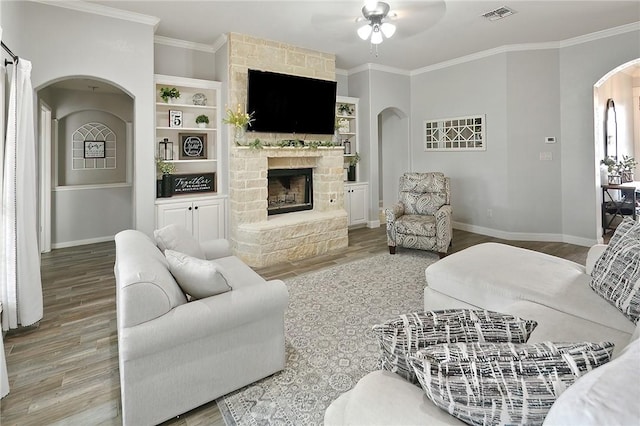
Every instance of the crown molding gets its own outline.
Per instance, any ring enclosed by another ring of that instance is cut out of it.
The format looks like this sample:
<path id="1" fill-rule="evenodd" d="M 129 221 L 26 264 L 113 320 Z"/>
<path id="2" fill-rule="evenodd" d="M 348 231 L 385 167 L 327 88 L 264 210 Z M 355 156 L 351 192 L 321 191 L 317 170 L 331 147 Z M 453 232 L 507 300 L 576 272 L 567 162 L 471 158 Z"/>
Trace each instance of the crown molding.
<path id="1" fill-rule="evenodd" d="M 335 74 L 338 75 L 347 76 L 349 75 L 349 71 L 344 69 L 336 68 L 335 70 Z"/>
<path id="2" fill-rule="evenodd" d="M 348 75 L 352 75 L 364 71 L 378 71 L 390 73 L 407 76 L 411 76 L 410 71 L 394 67 L 387 66 L 373 63 L 368 63 L 352 68 L 346 71 Z"/>
<path id="3" fill-rule="evenodd" d="M 125 11 L 107 6 L 92 3 L 88 3 L 84 1 L 36 0 L 32 0 L 35 2 L 52 6 L 74 10 L 82 12 L 90 13 L 102 16 L 134 22 L 153 26 L 154 33 L 161 19 L 153 16 L 141 14 L 133 12 Z"/>
<path id="4" fill-rule="evenodd" d="M 227 34 L 223 34 L 216 40 L 215 40 L 212 46 L 213 52 L 215 53 L 228 42 L 228 36 Z"/>
<path id="5" fill-rule="evenodd" d="M 205 44 L 192 42 L 161 36 L 154 36 L 154 43 L 169 46 L 200 51 L 210 53 L 214 53 L 214 49 L 213 46 Z"/>
<path id="6" fill-rule="evenodd" d="M 475 53 L 410 71 L 410 75 L 413 76 L 432 71 L 480 59 L 498 54 L 509 52 L 532 50 L 560 49 L 601 39 L 634 31 L 640 30 L 640 21 L 604 30 L 560 41 L 541 43 L 530 43 L 506 45 L 499 47 Z"/>
<path id="7" fill-rule="evenodd" d="M 632 23 L 584 35 L 569 39 L 559 42 L 559 47 L 562 48 L 593 41 L 600 39 L 623 34 L 634 31 L 640 30 L 640 21 Z"/>

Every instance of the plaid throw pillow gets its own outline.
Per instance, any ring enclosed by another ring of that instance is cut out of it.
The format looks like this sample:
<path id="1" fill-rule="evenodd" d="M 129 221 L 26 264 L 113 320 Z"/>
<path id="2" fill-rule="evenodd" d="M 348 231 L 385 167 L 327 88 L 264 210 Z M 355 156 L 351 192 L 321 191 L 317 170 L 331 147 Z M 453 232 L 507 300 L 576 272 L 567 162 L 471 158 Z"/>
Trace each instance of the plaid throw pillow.
<path id="1" fill-rule="evenodd" d="M 607 247 L 595 264 L 592 273 L 591 288 L 602 297 L 615 306 L 627 317 L 636 324 L 640 318 L 640 224 L 630 219 L 625 219 L 617 228 Z"/>
<path id="2" fill-rule="evenodd" d="M 411 358 L 411 363 L 426 394 L 436 405 L 450 414 L 471 425 L 493 425 L 514 424 L 541 425 L 556 398 L 582 375 L 609 361 L 614 347 L 613 343 L 557 343 L 545 342 L 536 344 L 484 343 L 464 343 L 436 345 L 418 351 Z"/>
<path id="3" fill-rule="evenodd" d="M 537 322 L 525 320 L 514 316 L 485 310 L 453 309 L 436 311 L 418 312 L 398 316 L 372 328 L 377 337 L 380 349 L 380 368 L 393 372 L 413 383 L 418 383 L 415 373 L 409 362 L 409 354 L 430 345 L 443 343 L 466 342 L 514 342 L 523 343 L 527 341 L 531 333 L 537 327 Z"/>

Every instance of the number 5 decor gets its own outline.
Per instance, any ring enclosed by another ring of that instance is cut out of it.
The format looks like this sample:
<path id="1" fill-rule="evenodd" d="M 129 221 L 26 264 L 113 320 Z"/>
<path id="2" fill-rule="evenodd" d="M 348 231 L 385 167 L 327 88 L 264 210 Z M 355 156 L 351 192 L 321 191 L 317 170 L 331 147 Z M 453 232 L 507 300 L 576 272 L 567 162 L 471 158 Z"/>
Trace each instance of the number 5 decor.
<path id="1" fill-rule="evenodd" d="M 179 128 L 183 127 L 183 115 L 182 111 L 176 110 L 170 110 L 169 113 L 169 127 L 174 128 Z"/>

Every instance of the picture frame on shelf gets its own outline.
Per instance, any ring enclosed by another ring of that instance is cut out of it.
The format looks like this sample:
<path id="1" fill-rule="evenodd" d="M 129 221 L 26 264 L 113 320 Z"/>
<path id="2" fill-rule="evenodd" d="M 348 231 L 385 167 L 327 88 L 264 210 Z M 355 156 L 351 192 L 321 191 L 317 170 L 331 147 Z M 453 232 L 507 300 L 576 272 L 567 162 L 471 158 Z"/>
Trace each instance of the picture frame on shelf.
<path id="1" fill-rule="evenodd" d="M 183 126 L 183 112 L 179 110 L 169 110 L 169 127 L 174 128 L 182 128 Z"/>
<path id="2" fill-rule="evenodd" d="M 101 159 L 105 158 L 105 141 L 85 140 L 84 143 L 84 159 Z"/>
<path id="3" fill-rule="evenodd" d="M 179 133 L 179 160 L 184 160 L 207 159 L 207 137 L 206 133 Z"/>

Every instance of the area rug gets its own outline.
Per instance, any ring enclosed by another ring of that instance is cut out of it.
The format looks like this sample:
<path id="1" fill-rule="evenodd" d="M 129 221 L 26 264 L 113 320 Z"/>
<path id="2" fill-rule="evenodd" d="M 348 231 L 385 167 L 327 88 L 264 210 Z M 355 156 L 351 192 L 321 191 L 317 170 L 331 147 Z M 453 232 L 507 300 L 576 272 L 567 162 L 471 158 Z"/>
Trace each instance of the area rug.
<path id="1" fill-rule="evenodd" d="M 421 251 L 403 250 L 395 255 L 381 254 L 308 274 L 285 281 L 289 291 L 290 301 L 285 317 L 286 355 L 286 368 L 278 373 L 218 399 L 217 404 L 227 425 L 322 425 L 325 410 L 333 400 L 353 387 L 360 378 L 378 368 L 378 345 L 372 333 L 372 326 L 399 314 L 423 309 L 423 290 L 425 286 L 425 267 L 439 259 L 436 254 Z"/>

